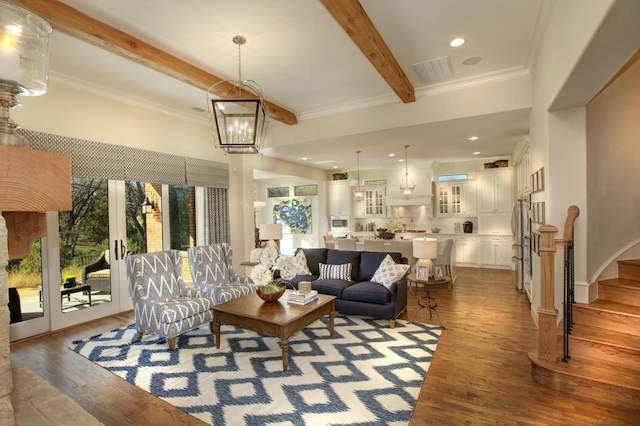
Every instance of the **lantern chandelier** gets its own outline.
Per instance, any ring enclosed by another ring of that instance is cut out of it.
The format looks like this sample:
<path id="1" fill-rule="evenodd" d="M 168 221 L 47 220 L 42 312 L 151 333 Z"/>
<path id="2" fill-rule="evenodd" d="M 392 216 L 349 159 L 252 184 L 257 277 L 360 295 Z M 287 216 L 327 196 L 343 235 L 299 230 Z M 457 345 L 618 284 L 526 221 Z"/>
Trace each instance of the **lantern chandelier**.
<path id="1" fill-rule="evenodd" d="M 0 1 L 0 145 L 30 148 L 30 142 L 16 131 L 20 126 L 11 120 L 9 110 L 20 105 L 18 96 L 38 96 L 46 93 L 48 80 L 48 53 L 49 39 L 52 29 L 49 23 L 25 9 L 4 1 Z"/>
<path id="2" fill-rule="evenodd" d="M 364 197 L 364 194 L 360 187 L 359 165 L 359 155 L 361 151 L 356 151 L 357 157 L 357 189 L 354 193 L 354 200 L 357 201 L 362 201 Z"/>
<path id="3" fill-rule="evenodd" d="M 407 149 L 409 145 L 404 145 L 405 151 L 405 176 L 401 183 L 400 188 L 402 192 L 402 199 L 408 200 L 412 198 L 413 192 L 415 185 L 413 181 L 410 177 L 408 173 L 408 166 Z"/>
<path id="4" fill-rule="evenodd" d="M 217 147 L 221 148 L 226 154 L 258 154 L 262 148 L 269 119 L 268 109 L 263 98 L 260 86 L 254 80 L 242 80 L 241 67 L 241 46 L 246 43 L 246 39 L 240 35 L 235 35 L 232 40 L 238 47 L 238 81 L 224 80 L 211 86 L 207 92 L 207 104 Z M 217 86 L 219 90 L 227 90 L 226 96 L 222 98 L 215 96 L 211 93 Z"/>

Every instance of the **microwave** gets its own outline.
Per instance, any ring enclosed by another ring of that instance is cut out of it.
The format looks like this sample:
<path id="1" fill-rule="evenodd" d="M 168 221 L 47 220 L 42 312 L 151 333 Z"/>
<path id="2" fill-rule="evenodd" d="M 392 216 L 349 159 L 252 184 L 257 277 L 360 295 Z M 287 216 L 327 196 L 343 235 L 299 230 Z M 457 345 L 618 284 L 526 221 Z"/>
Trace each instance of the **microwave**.
<path id="1" fill-rule="evenodd" d="M 350 231 L 350 220 L 349 216 L 330 216 L 330 227 L 331 231 Z"/>

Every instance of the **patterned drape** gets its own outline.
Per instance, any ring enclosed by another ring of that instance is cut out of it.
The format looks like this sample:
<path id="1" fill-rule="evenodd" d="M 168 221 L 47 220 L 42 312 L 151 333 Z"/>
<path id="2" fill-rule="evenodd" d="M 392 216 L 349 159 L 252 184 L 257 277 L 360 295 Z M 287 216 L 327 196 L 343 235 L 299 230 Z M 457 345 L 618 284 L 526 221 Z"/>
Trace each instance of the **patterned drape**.
<path id="1" fill-rule="evenodd" d="M 204 215 L 205 231 L 204 229 L 205 244 L 216 244 L 230 241 L 230 227 L 228 197 L 228 189 L 224 188 L 205 188 L 205 210 Z"/>

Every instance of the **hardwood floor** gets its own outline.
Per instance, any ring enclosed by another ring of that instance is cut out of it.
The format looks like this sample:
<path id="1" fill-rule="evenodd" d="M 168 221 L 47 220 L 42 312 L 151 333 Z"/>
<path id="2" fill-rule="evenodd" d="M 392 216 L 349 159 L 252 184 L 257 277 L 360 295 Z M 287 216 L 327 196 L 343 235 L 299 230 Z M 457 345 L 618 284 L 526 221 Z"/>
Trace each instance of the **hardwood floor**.
<path id="1" fill-rule="evenodd" d="M 451 291 L 444 286 L 432 288 L 431 293 L 437 299 L 440 316 L 447 329 L 443 332 L 413 415 L 410 425 L 514 424 L 523 425 L 619 425 L 640 423 L 640 411 L 622 410 L 557 392 L 539 385 L 531 379 L 527 352 L 536 346 L 536 329 L 530 313 L 530 306 L 526 297 L 515 290 L 513 272 L 487 269 L 457 268 L 458 279 Z M 126 313 L 44 336 L 12 344 L 10 357 L 12 366 L 27 365 L 45 380 L 76 401 L 105 425 L 133 424 L 138 425 L 195 425 L 201 422 L 99 367 L 68 349 L 68 343 L 129 324 L 133 321 L 133 313 Z M 425 294 L 424 288 L 420 288 L 409 293 L 408 311 L 401 319 L 412 319 L 417 306 L 417 298 Z M 437 318 L 429 319 L 428 309 L 421 309 L 415 321 L 437 324 Z"/>

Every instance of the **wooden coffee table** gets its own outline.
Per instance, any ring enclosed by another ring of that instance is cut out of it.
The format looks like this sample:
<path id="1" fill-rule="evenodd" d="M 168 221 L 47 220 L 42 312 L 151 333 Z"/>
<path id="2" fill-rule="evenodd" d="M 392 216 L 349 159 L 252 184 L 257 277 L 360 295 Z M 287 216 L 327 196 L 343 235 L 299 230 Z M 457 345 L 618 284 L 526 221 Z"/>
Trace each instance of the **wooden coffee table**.
<path id="1" fill-rule="evenodd" d="M 319 294 L 317 300 L 304 306 L 288 305 L 287 300 L 288 294 L 293 290 L 287 290 L 277 302 L 265 302 L 255 294 L 250 294 L 212 307 L 216 344 L 216 348 L 220 348 L 220 327 L 223 323 L 275 337 L 281 339 L 283 370 L 288 371 L 288 343 L 291 336 L 327 314 L 329 315 L 329 332 L 332 337 L 334 332 L 335 296 Z"/>

